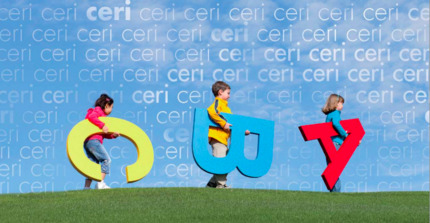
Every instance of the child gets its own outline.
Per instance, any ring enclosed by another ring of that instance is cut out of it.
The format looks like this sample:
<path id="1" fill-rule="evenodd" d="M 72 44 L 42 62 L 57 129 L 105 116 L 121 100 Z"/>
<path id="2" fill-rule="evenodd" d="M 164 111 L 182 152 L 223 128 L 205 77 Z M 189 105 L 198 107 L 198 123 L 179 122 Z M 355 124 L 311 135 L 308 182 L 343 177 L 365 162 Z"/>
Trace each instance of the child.
<path id="1" fill-rule="evenodd" d="M 230 125 L 225 118 L 219 114 L 222 112 L 231 114 L 231 110 L 228 106 L 228 101 L 230 97 L 230 93 L 231 89 L 229 85 L 221 81 L 217 81 L 212 87 L 212 91 L 215 97 L 215 100 L 211 106 L 207 108 L 210 118 L 222 128 L 210 127 L 208 136 L 210 145 L 212 146 L 213 156 L 221 158 L 226 156 L 228 152 L 228 140 L 230 136 Z M 231 187 L 226 185 L 227 178 L 227 174 L 220 175 L 214 174 L 213 176 L 207 184 L 206 187 L 213 188 L 229 188 Z M 251 133 L 247 130 L 244 134 L 248 135 Z"/>
<path id="2" fill-rule="evenodd" d="M 99 134 L 91 136 L 85 140 L 84 144 L 84 148 L 89 159 L 96 163 L 101 163 L 102 175 L 102 181 L 96 184 L 95 189 L 108 189 L 111 188 L 107 186 L 104 181 L 106 174 L 109 174 L 111 160 L 108 153 L 102 144 L 104 138 L 111 139 L 119 137 L 121 135 L 117 132 L 112 133 L 114 134 L 109 134 L 109 129 L 104 123 L 99 120 L 99 117 L 104 117 L 110 114 L 113 108 L 114 100 L 106 94 L 102 94 L 99 99 L 95 102 L 94 109 L 90 108 L 87 113 L 86 117 L 90 122 L 98 127 L 102 130 L 104 134 Z M 84 189 L 90 189 L 92 181 L 91 179 L 86 179 Z"/>
<path id="3" fill-rule="evenodd" d="M 332 140 L 335 145 L 337 151 L 339 149 L 347 135 L 347 131 L 344 130 L 340 123 L 341 117 L 340 119 L 341 110 L 343 109 L 343 105 L 345 101 L 343 97 L 339 95 L 335 94 L 331 94 L 322 110 L 323 113 L 327 115 L 326 120 L 326 122 L 332 122 L 334 128 L 338 133 L 340 135 L 332 137 Z M 341 190 L 341 184 L 340 179 L 338 179 L 335 185 L 330 192 L 340 192 Z"/>

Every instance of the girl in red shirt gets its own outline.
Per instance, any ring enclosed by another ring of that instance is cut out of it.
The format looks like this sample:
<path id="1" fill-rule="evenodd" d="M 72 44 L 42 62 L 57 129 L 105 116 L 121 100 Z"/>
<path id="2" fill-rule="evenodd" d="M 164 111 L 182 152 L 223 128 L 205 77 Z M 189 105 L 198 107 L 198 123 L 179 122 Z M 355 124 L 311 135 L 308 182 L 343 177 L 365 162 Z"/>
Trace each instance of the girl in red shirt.
<path id="1" fill-rule="evenodd" d="M 99 99 L 95 102 L 94 109 L 90 108 L 87 113 L 86 118 L 92 123 L 98 127 L 103 131 L 103 134 L 98 134 L 91 136 L 85 140 L 84 144 L 84 148 L 89 159 L 98 164 L 101 163 L 102 177 L 102 181 L 96 184 L 95 189 L 107 189 L 111 188 L 107 186 L 104 181 L 106 174 L 109 174 L 110 168 L 111 160 L 108 153 L 103 145 L 103 138 L 112 139 L 119 137 L 121 135 L 117 132 L 112 133 L 114 134 L 109 134 L 109 128 L 103 122 L 99 120 L 99 117 L 104 117 L 110 114 L 113 108 L 114 100 L 106 94 L 102 94 Z M 84 189 L 90 189 L 92 181 L 91 179 L 86 179 Z"/>

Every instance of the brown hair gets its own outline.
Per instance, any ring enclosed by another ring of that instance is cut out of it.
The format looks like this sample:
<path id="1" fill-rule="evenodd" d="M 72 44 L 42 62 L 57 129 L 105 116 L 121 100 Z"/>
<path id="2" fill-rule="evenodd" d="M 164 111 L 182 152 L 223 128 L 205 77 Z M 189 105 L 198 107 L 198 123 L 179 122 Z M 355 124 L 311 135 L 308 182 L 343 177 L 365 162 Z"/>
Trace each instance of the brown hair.
<path id="1" fill-rule="evenodd" d="M 323 109 L 322 107 L 322 112 L 327 115 L 332 112 L 336 110 L 338 102 L 345 103 L 345 99 L 341 96 L 337 94 L 331 94 L 327 100 L 325 105 Z"/>
<path id="2" fill-rule="evenodd" d="M 228 89 L 231 89 L 230 86 L 226 83 L 222 81 L 218 81 L 214 83 L 212 87 L 212 91 L 215 97 L 217 97 L 220 90 L 224 91 Z"/>

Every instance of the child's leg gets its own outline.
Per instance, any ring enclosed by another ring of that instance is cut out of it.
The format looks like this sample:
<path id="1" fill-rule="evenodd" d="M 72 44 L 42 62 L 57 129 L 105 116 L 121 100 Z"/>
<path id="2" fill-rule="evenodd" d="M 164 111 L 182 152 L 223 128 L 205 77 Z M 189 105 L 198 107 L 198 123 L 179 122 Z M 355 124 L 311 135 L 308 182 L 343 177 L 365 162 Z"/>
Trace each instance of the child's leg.
<path id="1" fill-rule="evenodd" d="M 341 192 L 341 183 L 340 179 L 338 179 L 333 188 L 331 191 L 332 192 Z"/>
<path id="2" fill-rule="evenodd" d="M 101 165 L 102 173 L 102 180 L 104 180 L 107 173 L 108 175 L 110 171 L 110 166 L 111 160 L 108 153 L 102 144 L 97 140 L 91 140 L 91 145 L 89 142 L 87 146 L 89 149 L 89 150 L 94 156 Z"/>
<path id="3" fill-rule="evenodd" d="M 340 177 L 336 182 L 334 186 L 330 192 L 341 192 L 341 184 Z M 340 147 L 340 145 L 336 143 L 335 144 L 336 150 L 338 151 Z M 328 164 L 328 161 L 327 162 Z"/>
<path id="4" fill-rule="evenodd" d="M 212 183 L 216 184 L 216 179 L 214 174 L 209 181 L 208 183 Z"/>
<path id="5" fill-rule="evenodd" d="M 216 187 L 217 186 L 216 175 L 214 174 L 209 181 L 208 184 L 209 185 L 212 187 Z M 212 147 L 212 150 L 214 150 L 213 145 L 212 145 L 214 140 L 215 142 L 216 140 L 211 139 L 210 142 L 209 142 Z"/>
<path id="6" fill-rule="evenodd" d="M 227 154 L 227 150 L 228 150 L 227 146 L 221 143 L 216 140 L 212 139 L 210 142 L 213 152 L 213 156 L 220 158 L 225 157 Z M 216 184 L 217 185 L 226 185 L 227 178 L 227 174 L 223 174 L 221 175 L 215 175 L 213 176 L 213 180 Z M 212 182 L 212 179 L 211 180 Z"/>
<path id="7" fill-rule="evenodd" d="M 91 186 L 92 180 L 90 179 L 86 179 L 85 182 L 85 188 L 89 188 Z"/>
<path id="8" fill-rule="evenodd" d="M 103 173 L 101 175 L 102 180 L 103 182 L 106 176 L 106 173 L 101 172 Z"/>
<path id="9" fill-rule="evenodd" d="M 98 164 L 100 162 L 97 159 L 92 153 L 89 148 L 89 144 L 90 146 L 94 143 L 93 142 L 89 143 L 89 141 L 88 141 L 84 143 L 84 149 L 88 158 L 92 161 Z M 85 188 L 89 188 L 91 186 L 92 180 L 90 179 L 86 179 L 85 182 Z"/>

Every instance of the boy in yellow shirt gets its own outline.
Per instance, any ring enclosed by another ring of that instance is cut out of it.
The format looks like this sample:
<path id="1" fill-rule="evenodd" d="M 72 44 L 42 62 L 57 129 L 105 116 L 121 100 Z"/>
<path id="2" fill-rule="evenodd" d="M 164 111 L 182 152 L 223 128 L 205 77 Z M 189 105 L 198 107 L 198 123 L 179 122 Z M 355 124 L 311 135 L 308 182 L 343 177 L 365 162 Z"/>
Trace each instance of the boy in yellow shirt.
<path id="1" fill-rule="evenodd" d="M 226 156 L 228 152 L 228 140 L 230 137 L 230 126 L 233 126 L 220 114 L 221 112 L 230 114 L 232 113 L 228 105 L 228 101 L 230 97 L 230 93 L 231 89 L 229 85 L 221 81 L 217 81 L 212 87 L 212 91 L 215 97 L 214 102 L 208 108 L 208 113 L 211 119 L 222 128 L 210 127 L 208 136 L 210 145 L 212 146 L 213 156 L 221 158 Z M 214 174 L 208 183 L 206 187 L 215 188 L 229 188 L 231 187 L 226 185 L 227 178 L 227 174 L 220 175 Z M 246 135 L 250 134 L 250 132 L 246 131 Z"/>

